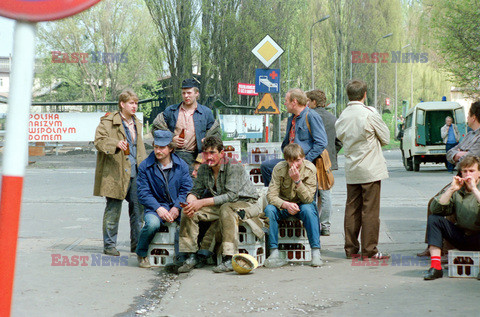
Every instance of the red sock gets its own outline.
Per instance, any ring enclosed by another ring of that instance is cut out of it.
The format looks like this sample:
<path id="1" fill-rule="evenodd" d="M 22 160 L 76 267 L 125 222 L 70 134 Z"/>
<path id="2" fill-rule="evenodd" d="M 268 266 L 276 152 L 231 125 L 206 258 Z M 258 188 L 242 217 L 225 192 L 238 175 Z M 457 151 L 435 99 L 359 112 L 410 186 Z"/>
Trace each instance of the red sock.
<path id="1" fill-rule="evenodd" d="M 438 270 L 442 270 L 441 263 L 441 256 L 431 256 L 431 267 L 432 267 Z"/>

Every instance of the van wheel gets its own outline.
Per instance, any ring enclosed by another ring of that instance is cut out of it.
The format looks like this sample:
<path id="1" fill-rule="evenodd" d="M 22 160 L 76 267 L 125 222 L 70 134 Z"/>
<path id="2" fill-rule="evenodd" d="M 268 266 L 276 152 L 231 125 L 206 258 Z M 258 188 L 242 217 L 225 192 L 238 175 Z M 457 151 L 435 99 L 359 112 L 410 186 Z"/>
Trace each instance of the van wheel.
<path id="1" fill-rule="evenodd" d="M 416 173 L 417 172 L 420 170 L 420 163 L 421 163 L 419 159 L 416 157 L 414 157 L 413 160 L 413 169 Z"/>
<path id="2" fill-rule="evenodd" d="M 412 158 L 404 158 L 403 162 L 404 164 L 404 168 L 405 166 L 406 171 L 412 171 L 413 169 L 413 167 Z"/>

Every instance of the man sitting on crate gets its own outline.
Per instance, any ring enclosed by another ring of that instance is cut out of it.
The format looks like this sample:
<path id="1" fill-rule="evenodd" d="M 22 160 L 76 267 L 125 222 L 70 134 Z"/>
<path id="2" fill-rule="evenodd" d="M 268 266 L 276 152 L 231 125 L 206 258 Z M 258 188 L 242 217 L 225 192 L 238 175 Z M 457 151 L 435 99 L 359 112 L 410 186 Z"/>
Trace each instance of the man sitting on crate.
<path id="1" fill-rule="evenodd" d="M 270 255 L 265 264 L 266 267 L 279 267 L 286 264 L 286 260 L 282 259 L 279 254 L 278 247 L 278 221 L 293 216 L 301 220 L 306 230 L 312 253 L 312 258 L 311 265 L 315 267 L 322 265 L 320 250 L 320 243 L 319 220 L 314 198 L 317 187 L 316 170 L 316 166 L 305 158 L 304 151 L 300 145 L 293 143 L 286 146 L 283 151 L 285 160 L 277 164 L 273 170 L 272 179 L 268 189 L 267 198 L 269 204 L 265 209 L 265 213 L 269 220 L 269 243 Z"/>
<path id="2" fill-rule="evenodd" d="M 139 202 L 145 207 L 144 225 L 140 233 L 139 240 L 136 251 L 140 267 L 145 268 L 150 267 L 147 253 L 149 245 L 161 225 L 167 222 L 172 223 L 179 217 L 181 208 L 180 203 L 185 202 L 187 194 L 193 188 L 192 180 L 189 174 L 189 168 L 186 162 L 178 157 L 174 152 L 174 145 L 172 141 L 173 134 L 167 130 L 156 130 L 153 134 L 154 139 L 153 146 L 154 150 L 139 166 L 137 181 L 138 193 Z M 176 245 L 174 250 L 178 251 L 178 245 Z"/>
<path id="3" fill-rule="evenodd" d="M 460 250 L 476 251 L 480 251 L 480 193 L 479 189 L 480 171 L 480 158 L 476 156 L 466 156 L 459 164 L 460 176 L 454 176 L 451 185 L 442 193 L 436 196 L 431 204 L 432 215 L 428 218 L 427 232 L 429 249 L 431 257 L 431 267 L 423 278 L 426 280 L 431 280 L 443 277 L 441 262 L 441 251 L 443 239 L 449 242 Z M 456 218 L 456 224 L 452 223 L 443 216 L 455 214 Z M 476 278 L 480 279 L 480 275 Z"/>
<path id="4" fill-rule="evenodd" d="M 210 237 L 209 231 L 218 228 L 222 235 L 222 246 L 223 262 L 212 270 L 217 273 L 232 271 L 232 256 L 238 252 L 238 240 L 239 232 L 238 227 L 239 219 L 250 218 L 257 215 L 261 212 L 256 206 L 258 195 L 243 166 L 226 157 L 224 153 L 222 140 L 215 136 L 205 138 L 203 145 L 203 164 L 199 167 L 193 188 L 187 197 L 188 206 L 184 207 L 181 221 L 179 247 L 181 252 L 189 253 L 189 257 L 178 270 L 179 274 L 191 271 L 199 261 L 205 261 L 206 255 L 211 246 L 210 241 L 205 244 L 205 237 L 201 243 L 199 253 L 195 255 L 198 249 L 197 240 L 199 229 L 198 222 L 203 221 L 212 223 L 205 236 Z M 205 191 L 209 192 L 212 196 L 204 199 Z"/>

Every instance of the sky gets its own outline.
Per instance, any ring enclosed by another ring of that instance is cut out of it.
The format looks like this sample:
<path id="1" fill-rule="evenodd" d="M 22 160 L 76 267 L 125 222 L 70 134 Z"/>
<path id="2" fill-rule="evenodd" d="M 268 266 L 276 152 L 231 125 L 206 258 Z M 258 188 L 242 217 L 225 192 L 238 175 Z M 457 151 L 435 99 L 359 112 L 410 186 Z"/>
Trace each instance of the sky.
<path id="1" fill-rule="evenodd" d="M 14 20 L 5 18 L 4 17 L 0 17 L 0 56 L 8 56 L 12 53 L 13 49 L 13 38 L 14 24 Z"/>

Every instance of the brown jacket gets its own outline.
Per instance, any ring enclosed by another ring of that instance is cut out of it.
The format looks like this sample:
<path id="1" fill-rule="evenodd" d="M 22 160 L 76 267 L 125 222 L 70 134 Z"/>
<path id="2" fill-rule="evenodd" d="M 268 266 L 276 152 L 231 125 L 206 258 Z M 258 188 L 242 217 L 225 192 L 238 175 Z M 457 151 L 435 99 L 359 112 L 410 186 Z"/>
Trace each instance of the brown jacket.
<path id="1" fill-rule="evenodd" d="M 116 147 L 120 140 L 126 140 L 126 136 L 119 110 L 112 113 L 108 113 L 100 119 L 100 123 L 96 130 L 94 145 L 98 149 L 95 174 L 94 195 L 107 197 L 121 200 L 125 199 L 130 181 L 131 167 L 128 157 L 125 153 Z M 143 132 L 142 125 L 135 116 L 137 135 L 137 167 L 146 157 L 146 152 L 142 136 Z"/>
<path id="2" fill-rule="evenodd" d="M 287 161 L 281 161 L 275 166 L 272 175 L 272 179 L 267 191 L 267 199 L 269 203 L 280 209 L 282 205 L 285 201 L 300 204 L 308 204 L 313 202 L 315 193 L 317 188 L 316 167 L 313 163 L 305 159 L 303 165 L 300 169 L 300 178 L 302 181 L 298 188 L 288 174 L 289 168 Z"/>

